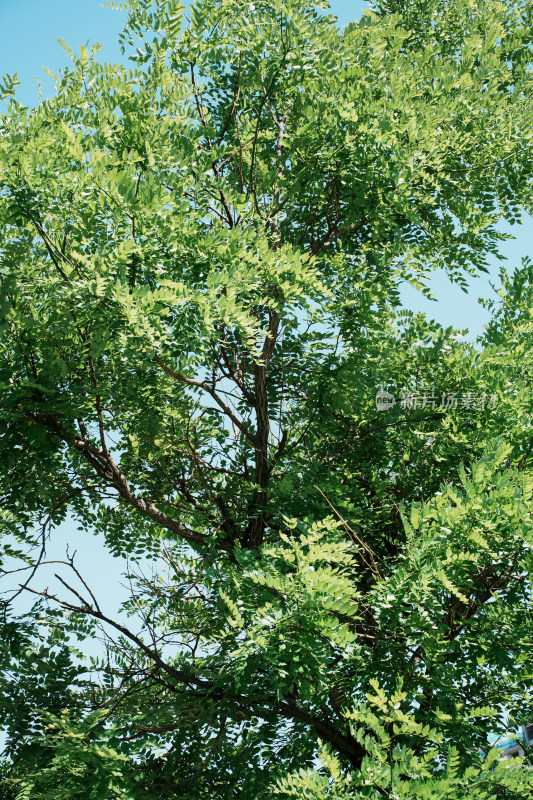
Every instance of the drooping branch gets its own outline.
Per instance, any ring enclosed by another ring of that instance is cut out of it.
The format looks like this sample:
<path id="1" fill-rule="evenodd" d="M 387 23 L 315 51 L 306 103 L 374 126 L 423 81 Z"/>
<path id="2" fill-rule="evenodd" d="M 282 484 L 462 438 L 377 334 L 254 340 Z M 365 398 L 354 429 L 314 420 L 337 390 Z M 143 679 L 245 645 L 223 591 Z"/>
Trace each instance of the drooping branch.
<path id="1" fill-rule="evenodd" d="M 74 605 L 52 594 L 48 590 L 38 591 L 29 587 L 25 587 L 26 591 L 56 603 L 66 610 L 92 617 L 100 622 L 108 625 L 116 630 L 138 647 L 151 661 L 170 677 L 179 682 L 188 686 L 208 689 L 212 688 L 210 683 L 193 675 L 188 674 L 167 663 L 158 652 L 144 643 L 142 639 L 125 626 L 102 613 L 100 609 L 94 607 L 89 603 L 72 587 L 57 574 L 54 576 L 73 594 L 82 602 L 80 606 Z"/>
<path id="2" fill-rule="evenodd" d="M 26 586 L 26 590 L 35 595 L 59 604 L 65 610 L 88 616 L 116 630 L 140 649 L 154 665 L 179 684 L 184 685 L 202 696 L 224 701 L 235 708 L 239 716 L 249 716 L 270 719 L 274 716 L 280 716 L 288 720 L 299 722 L 313 729 L 318 736 L 330 744 L 340 754 L 347 758 L 353 768 L 359 768 L 366 752 L 363 746 L 350 735 L 339 731 L 334 725 L 310 713 L 301 704 L 284 700 L 280 701 L 274 696 L 265 696 L 262 691 L 258 698 L 240 696 L 196 675 L 187 673 L 166 662 L 154 648 L 149 646 L 129 628 L 104 614 L 84 599 L 77 590 L 56 574 L 56 578 L 80 601 L 82 605 L 75 605 L 52 594 L 48 590 L 38 591 Z M 172 684 L 167 684 L 168 689 L 173 690 Z M 225 718 L 230 716 L 228 711 Z"/>
<path id="3" fill-rule="evenodd" d="M 211 542 L 208 537 L 182 524 L 172 517 L 166 514 L 152 502 L 133 491 L 126 476 L 120 469 L 114 460 L 110 452 L 99 448 L 91 442 L 82 419 L 78 420 L 81 436 L 76 436 L 64 429 L 57 419 L 33 412 L 28 415 L 36 422 L 46 427 L 48 431 L 64 442 L 74 447 L 87 461 L 97 475 L 116 490 L 123 501 L 164 528 L 174 533 L 181 538 L 193 545 L 204 547 L 209 546 Z M 226 550 L 231 550 L 233 546 L 231 541 L 224 539 L 217 539 L 214 543 L 217 549 Z"/>

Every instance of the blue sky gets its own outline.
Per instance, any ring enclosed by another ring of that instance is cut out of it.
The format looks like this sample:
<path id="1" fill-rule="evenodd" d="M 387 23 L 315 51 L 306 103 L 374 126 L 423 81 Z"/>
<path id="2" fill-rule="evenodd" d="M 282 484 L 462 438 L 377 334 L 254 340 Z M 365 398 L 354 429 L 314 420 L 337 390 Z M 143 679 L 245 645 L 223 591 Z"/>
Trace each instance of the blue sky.
<path id="1" fill-rule="evenodd" d="M 36 75 L 41 80 L 43 96 L 50 95 L 53 85 L 43 72 L 43 64 L 55 72 L 69 61 L 57 42 L 58 37 L 65 39 L 75 50 L 81 44 L 98 42 L 104 46 L 99 58 L 106 61 L 120 60 L 121 56 L 116 40 L 122 26 L 123 14 L 105 9 L 98 0 L 0 0 L 0 29 L 3 33 L 0 54 L 0 75 L 17 72 L 22 84 L 18 92 L 18 99 L 30 106 L 38 101 Z M 407 287 L 403 294 L 405 304 L 410 308 L 423 310 L 443 324 L 469 328 L 472 335 L 479 333 L 488 320 L 486 312 L 477 302 L 477 297 L 490 294 L 489 279 L 485 277 L 472 281 L 470 294 L 466 295 L 458 288 L 451 285 L 443 275 L 437 273 L 431 283 L 432 290 L 439 298 L 438 303 L 430 303 L 414 290 Z M 71 525 L 64 525 L 58 532 L 51 552 L 53 557 L 64 557 L 66 542 L 78 551 L 87 576 L 106 598 L 103 605 L 112 610 L 124 592 L 119 589 L 118 580 L 125 563 L 111 559 L 96 540 L 89 536 L 77 534 Z M 523 255 L 531 254 L 533 237 L 533 222 L 530 218 L 525 224 L 511 229 L 516 238 L 502 246 L 502 251 L 508 258 L 508 267 L 519 264 Z M 331 5 L 341 24 L 345 24 L 360 14 L 363 4 L 349 0 L 332 0 Z M 494 264 L 494 278 L 498 271 Z"/>

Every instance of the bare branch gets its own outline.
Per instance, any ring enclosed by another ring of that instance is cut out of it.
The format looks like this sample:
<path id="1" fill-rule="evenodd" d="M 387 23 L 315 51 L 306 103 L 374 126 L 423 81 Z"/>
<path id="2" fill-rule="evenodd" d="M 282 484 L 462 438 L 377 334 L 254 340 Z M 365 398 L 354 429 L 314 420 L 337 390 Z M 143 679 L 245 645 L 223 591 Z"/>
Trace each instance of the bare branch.
<path id="1" fill-rule="evenodd" d="M 245 436 L 252 444 L 256 444 L 256 438 L 242 421 L 222 399 L 212 386 L 210 386 L 207 382 L 189 378 L 175 371 L 165 364 L 159 355 L 155 354 L 153 359 L 165 372 L 176 380 L 186 385 L 199 388 L 208 393 L 215 401 L 224 413 Z"/>

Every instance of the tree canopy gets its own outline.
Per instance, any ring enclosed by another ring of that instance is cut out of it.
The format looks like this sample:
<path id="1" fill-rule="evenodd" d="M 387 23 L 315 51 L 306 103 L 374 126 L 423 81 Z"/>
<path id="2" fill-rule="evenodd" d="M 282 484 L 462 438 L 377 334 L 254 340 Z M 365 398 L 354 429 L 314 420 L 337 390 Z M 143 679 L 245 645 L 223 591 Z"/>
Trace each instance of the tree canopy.
<path id="1" fill-rule="evenodd" d="M 341 31 L 324 0 L 197 0 L 186 11 L 178 0 L 130 0 L 121 40 L 128 66 L 99 63 L 97 46 L 69 52 L 72 66 L 57 76 L 55 96 L 30 109 L 16 101 L 16 78 L 5 78 L 0 89 L 8 107 L 0 117 L 0 568 L 21 587 L 3 594 L 0 653 L 0 705 L 7 742 L 0 768 L 0 798 L 7 800 L 227 800 L 387 798 L 523 798 L 533 789 L 532 759 L 501 760 L 488 746 L 488 734 L 533 720 L 532 497 L 533 493 L 532 374 L 533 264 L 527 258 L 511 273 L 502 268 L 490 325 L 475 343 L 400 305 L 400 287 L 406 280 L 426 294 L 429 274 L 438 266 L 463 287 L 499 253 L 502 220 L 513 223 L 532 210 L 532 6 L 521 0 L 379 0 L 358 20 Z M 72 555 L 56 584 L 44 589 L 38 572 L 55 529 L 68 518 L 128 562 L 132 592 L 121 613 L 110 617 Z M 75 640 L 104 637 L 99 658 L 84 662 Z M 34 592 L 33 612 L 17 616 L 17 597 Z"/>

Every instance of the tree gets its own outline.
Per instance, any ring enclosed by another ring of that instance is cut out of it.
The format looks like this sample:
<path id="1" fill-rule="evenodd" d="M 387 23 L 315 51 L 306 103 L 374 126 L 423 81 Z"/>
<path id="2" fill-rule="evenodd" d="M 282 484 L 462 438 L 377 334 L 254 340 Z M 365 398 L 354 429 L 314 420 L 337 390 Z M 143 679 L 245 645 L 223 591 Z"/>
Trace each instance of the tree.
<path id="1" fill-rule="evenodd" d="M 401 306 L 398 288 L 405 279 L 427 293 L 426 277 L 438 265 L 463 286 L 498 253 L 498 221 L 518 222 L 522 209 L 531 210 L 532 9 L 527 3 L 465 0 L 382 2 L 341 32 L 323 2 L 307 0 L 198 0 L 186 14 L 177 0 L 131 0 L 121 41 L 132 67 L 103 65 L 84 47 L 58 79 L 55 96 L 31 110 L 15 101 L 15 78 L 2 84 L 9 109 L 0 117 L 1 420 L 2 572 L 21 569 L 21 591 L 38 595 L 30 617 L 17 619 L 12 597 L 5 598 L 0 695 L 8 738 L 0 791 L 10 798 L 103 800 L 109 798 L 462 798 L 525 797 L 533 782 L 525 761 L 500 761 L 487 747 L 487 733 L 533 718 L 531 683 L 532 403 L 530 366 L 533 265 L 527 260 L 510 276 L 502 269 L 500 301 L 491 305 L 494 320 L 476 344 Z M 132 587 L 127 619 L 106 616 L 74 557 L 65 558 L 72 577 L 47 590 L 37 581 L 49 538 L 67 517 L 100 536 L 111 553 L 129 558 Z M 82 664 L 73 640 L 105 634 L 101 659 Z M 385 391 L 385 408 L 376 408 L 376 392 Z M 152 561 L 151 575 L 134 565 Z"/>

